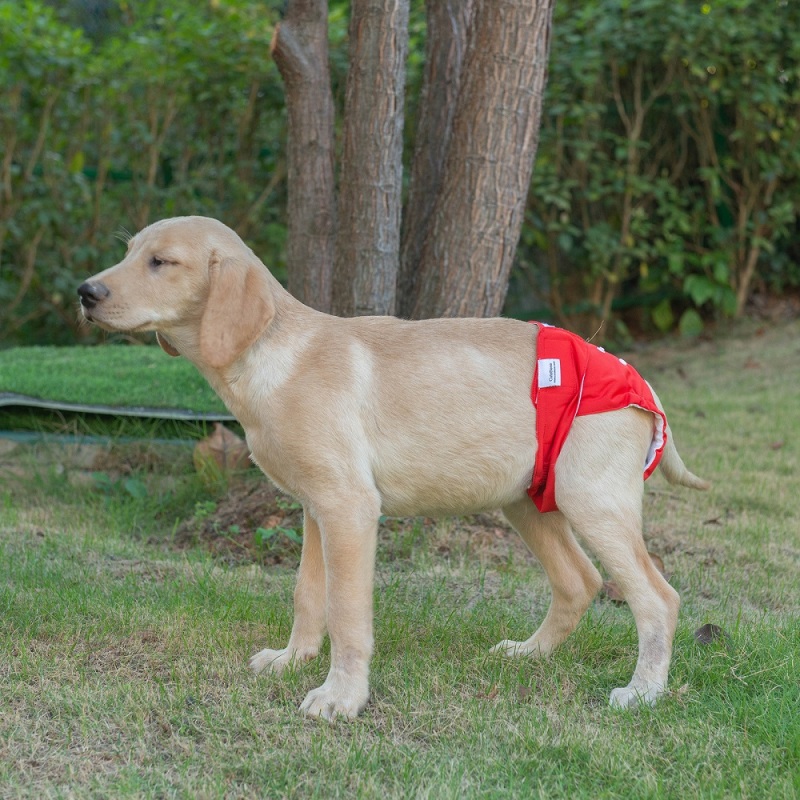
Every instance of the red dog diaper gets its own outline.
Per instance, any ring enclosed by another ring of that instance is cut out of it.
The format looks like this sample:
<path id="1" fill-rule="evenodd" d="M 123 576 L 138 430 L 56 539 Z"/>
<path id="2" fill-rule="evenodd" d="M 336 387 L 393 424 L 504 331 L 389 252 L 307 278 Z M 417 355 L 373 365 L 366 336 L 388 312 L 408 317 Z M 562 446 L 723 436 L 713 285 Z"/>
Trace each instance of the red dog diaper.
<path id="1" fill-rule="evenodd" d="M 624 361 L 568 331 L 538 322 L 537 362 L 533 378 L 531 397 L 537 412 L 536 431 L 538 445 L 532 482 L 528 494 L 542 513 L 557 510 L 555 498 L 555 465 L 575 417 L 616 410 L 632 406 L 651 412 L 654 418 L 653 437 L 643 468 L 644 479 L 648 478 L 658 465 L 666 442 L 666 416 L 656 404 L 651 389 L 636 370 Z"/>

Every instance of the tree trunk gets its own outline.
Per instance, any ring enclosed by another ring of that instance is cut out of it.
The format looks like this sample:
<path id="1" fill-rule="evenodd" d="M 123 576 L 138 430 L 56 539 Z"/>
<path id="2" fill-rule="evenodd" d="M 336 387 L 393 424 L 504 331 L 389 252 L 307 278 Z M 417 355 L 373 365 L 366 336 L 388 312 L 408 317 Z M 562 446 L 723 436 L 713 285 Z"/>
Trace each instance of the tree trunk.
<path id="1" fill-rule="evenodd" d="M 328 0 L 288 0 L 284 19 L 276 26 L 271 45 L 271 52 L 285 83 L 288 116 L 287 159 L 288 185 L 288 235 L 286 253 L 289 291 L 304 303 L 323 311 L 331 310 L 333 261 L 336 223 L 334 172 L 334 112 L 328 65 Z"/>
<path id="2" fill-rule="evenodd" d="M 451 134 L 454 114 L 461 81 L 461 74 L 467 47 L 467 34 L 473 11 L 473 0 L 428 0 L 426 7 L 427 26 L 426 63 L 419 109 L 408 195 L 403 221 L 398 289 L 398 313 L 405 317 L 411 315 L 416 294 L 420 258 L 437 196 L 441 187 L 444 165 Z"/>
<path id="3" fill-rule="evenodd" d="M 553 0 L 475 0 L 476 7 L 442 182 L 421 256 L 413 318 L 444 316 L 488 316 L 500 314 L 521 226 L 538 140 L 542 98 L 546 79 Z"/>
<path id="4" fill-rule="evenodd" d="M 339 198 L 339 223 L 334 272 L 333 311 L 341 315 L 394 314 L 400 235 L 405 61 L 408 43 L 408 0 L 352 0 L 349 32 L 350 62 L 346 91 L 344 135 Z"/>

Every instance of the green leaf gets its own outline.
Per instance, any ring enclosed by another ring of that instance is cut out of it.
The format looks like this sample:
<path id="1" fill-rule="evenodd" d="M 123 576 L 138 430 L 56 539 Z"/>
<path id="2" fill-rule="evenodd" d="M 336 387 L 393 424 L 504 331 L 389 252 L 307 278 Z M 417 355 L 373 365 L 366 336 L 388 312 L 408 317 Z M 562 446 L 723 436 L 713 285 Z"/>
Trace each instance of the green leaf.
<path id="1" fill-rule="evenodd" d="M 687 309 L 681 316 L 678 326 L 681 335 L 688 338 L 692 338 L 696 337 L 702 333 L 704 326 L 702 319 L 699 314 L 695 309 Z"/>
<path id="2" fill-rule="evenodd" d="M 701 306 L 716 295 L 720 285 L 702 275 L 691 275 L 685 280 L 684 289 L 691 298 L 696 306 Z"/>
<path id="3" fill-rule="evenodd" d="M 142 499 L 148 496 L 149 493 L 146 485 L 140 480 L 133 478 L 128 478 L 123 483 L 123 487 L 126 493 L 136 499 Z"/>
<path id="4" fill-rule="evenodd" d="M 665 332 L 671 329 L 674 323 L 674 315 L 672 311 L 670 301 L 666 299 L 653 308 L 652 315 L 653 322 L 660 331 Z"/>
<path id="5" fill-rule="evenodd" d="M 74 174 L 83 172 L 85 161 L 84 153 L 78 150 L 70 160 L 68 167 L 69 171 Z"/>
<path id="6" fill-rule="evenodd" d="M 302 544 L 302 535 L 294 529 L 290 528 L 282 528 L 284 535 L 293 542 L 298 544 Z"/>

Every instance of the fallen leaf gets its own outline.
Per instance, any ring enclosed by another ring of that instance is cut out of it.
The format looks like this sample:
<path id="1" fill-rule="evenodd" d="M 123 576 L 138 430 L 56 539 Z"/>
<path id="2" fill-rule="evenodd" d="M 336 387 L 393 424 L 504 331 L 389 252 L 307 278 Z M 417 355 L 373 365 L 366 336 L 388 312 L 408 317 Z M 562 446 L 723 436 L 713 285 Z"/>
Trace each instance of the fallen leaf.
<path id="1" fill-rule="evenodd" d="M 665 580 L 670 581 L 671 574 L 666 571 L 664 563 L 660 556 L 651 552 L 648 553 L 648 554 L 652 562 L 656 568 Z"/>
<path id="2" fill-rule="evenodd" d="M 647 553 L 655 566 L 662 576 L 665 576 L 665 570 L 663 561 L 661 557 L 651 552 Z"/>
<path id="3" fill-rule="evenodd" d="M 212 433 L 195 446 L 193 454 L 194 465 L 198 473 L 212 482 L 214 478 L 225 477 L 236 471 L 244 470 L 251 465 L 249 449 L 243 439 L 235 434 L 220 423 L 215 423 L 215 427 Z"/>
<path id="4" fill-rule="evenodd" d="M 493 700 L 499 695 L 499 690 L 496 684 L 491 687 L 488 693 L 479 693 L 475 696 L 479 699 L 484 699 Z"/>
<path id="5" fill-rule="evenodd" d="M 609 600 L 615 603 L 626 603 L 625 598 L 622 592 L 616 584 L 612 581 L 604 581 L 601 590 Z M 666 574 L 663 560 L 656 553 L 647 552 L 652 562 L 661 575 L 668 581 L 670 576 L 667 572 Z"/>
<path id="6" fill-rule="evenodd" d="M 615 583 L 611 581 L 604 581 L 603 583 L 602 590 L 608 599 L 616 603 L 624 603 L 625 599 L 622 593 Z"/>
<path id="7" fill-rule="evenodd" d="M 726 639 L 727 637 L 724 631 L 721 627 L 710 623 L 707 623 L 695 631 L 694 635 L 697 642 L 703 645 L 708 645 L 714 642 Z"/>

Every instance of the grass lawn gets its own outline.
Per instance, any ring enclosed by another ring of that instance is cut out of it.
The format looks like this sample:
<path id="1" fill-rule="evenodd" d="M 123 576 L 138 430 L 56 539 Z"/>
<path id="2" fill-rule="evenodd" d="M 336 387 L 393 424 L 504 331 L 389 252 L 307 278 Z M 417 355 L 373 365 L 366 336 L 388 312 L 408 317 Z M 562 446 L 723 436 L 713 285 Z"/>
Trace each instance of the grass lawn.
<path id="1" fill-rule="evenodd" d="M 107 345 L 92 347 L 23 347 L 0 350 L 0 394 L 7 392 L 59 403 L 83 405 L 190 410 L 196 412 L 227 413 L 225 408 L 193 365 L 184 359 L 168 357 L 158 346 Z"/>
<path id="2" fill-rule="evenodd" d="M 666 406 L 680 450 L 691 470 L 715 482 L 709 494 L 671 487 L 659 476 L 647 482 L 645 524 L 649 549 L 660 555 L 683 602 L 670 677 L 672 693 L 654 709 L 617 712 L 607 708 L 610 689 L 627 683 L 636 661 L 636 634 L 629 610 L 599 596 L 572 638 L 548 661 L 502 659 L 486 651 L 501 638 L 527 638 L 549 603 L 546 578 L 497 518 L 438 522 L 387 520 L 381 531 L 376 592 L 376 651 L 372 671 L 372 700 L 357 722 L 331 724 L 303 719 L 296 711 L 307 691 L 323 682 L 329 652 L 282 679 L 248 674 L 247 658 L 263 646 L 284 646 L 290 630 L 293 572 L 285 563 L 267 567 L 211 552 L 178 536 L 180 519 L 208 517 L 223 499 L 209 497 L 190 472 L 190 459 L 132 463 L 97 476 L 39 445 L 0 455 L 0 676 L 0 797 L 108 797 L 625 798 L 797 798 L 800 783 L 800 322 L 760 328 L 750 323 L 708 342 L 659 344 L 626 356 L 650 378 Z M 724 638 L 704 646 L 693 632 L 709 621 L 725 630 Z"/>

